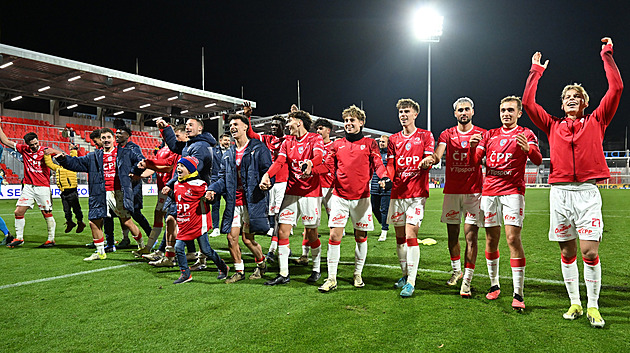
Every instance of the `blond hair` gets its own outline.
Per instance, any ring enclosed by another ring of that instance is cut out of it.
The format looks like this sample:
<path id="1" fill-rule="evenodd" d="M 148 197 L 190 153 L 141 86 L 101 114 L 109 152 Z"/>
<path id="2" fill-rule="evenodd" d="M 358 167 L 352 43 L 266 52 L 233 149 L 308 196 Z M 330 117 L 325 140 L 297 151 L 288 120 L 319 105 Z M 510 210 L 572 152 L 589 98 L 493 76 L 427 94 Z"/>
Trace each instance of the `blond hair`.
<path id="1" fill-rule="evenodd" d="M 364 111 L 356 106 L 352 105 L 344 110 L 343 110 L 342 114 L 342 118 L 349 116 L 353 117 L 359 120 L 360 121 L 365 122 L 366 120 L 366 115 Z"/>
<path id="2" fill-rule="evenodd" d="M 400 99 L 397 103 L 396 107 L 398 108 L 396 109 L 407 108 L 413 108 L 418 114 L 420 111 L 420 107 L 418 103 L 411 99 L 407 98 L 403 99 Z"/>
<path id="3" fill-rule="evenodd" d="M 521 111 L 522 111 L 522 103 L 521 98 L 513 95 L 511 96 L 507 96 L 503 98 L 500 102 L 500 107 L 503 103 L 508 102 L 516 102 L 518 110 Z"/>
<path id="4" fill-rule="evenodd" d="M 566 85 L 563 90 L 561 96 L 561 101 L 563 101 L 567 91 L 572 90 L 574 90 L 581 94 L 584 99 L 586 104 L 590 103 L 589 102 L 589 96 L 583 87 L 578 83 L 574 83 L 572 84 Z"/>

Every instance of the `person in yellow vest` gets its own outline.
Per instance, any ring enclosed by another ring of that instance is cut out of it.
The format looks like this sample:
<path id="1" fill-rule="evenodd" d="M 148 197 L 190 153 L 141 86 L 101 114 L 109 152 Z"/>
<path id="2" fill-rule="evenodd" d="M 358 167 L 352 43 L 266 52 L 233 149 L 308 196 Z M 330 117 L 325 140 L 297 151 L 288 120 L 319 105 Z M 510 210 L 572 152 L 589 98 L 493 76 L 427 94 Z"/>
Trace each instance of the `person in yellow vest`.
<path id="1" fill-rule="evenodd" d="M 77 189 L 77 173 L 64 168 L 52 162 L 52 158 L 49 156 L 45 156 L 45 162 L 51 170 L 55 171 L 55 180 L 59 189 L 66 221 L 66 226 L 65 233 L 69 233 L 76 225 L 76 233 L 81 233 L 87 225 L 83 221 L 83 213 L 79 201 Z M 76 157 L 78 154 L 78 146 L 70 143 L 70 156 Z M 73 220 L 72 215 L 73 211 L 77 220 L 77 224 Z"/>

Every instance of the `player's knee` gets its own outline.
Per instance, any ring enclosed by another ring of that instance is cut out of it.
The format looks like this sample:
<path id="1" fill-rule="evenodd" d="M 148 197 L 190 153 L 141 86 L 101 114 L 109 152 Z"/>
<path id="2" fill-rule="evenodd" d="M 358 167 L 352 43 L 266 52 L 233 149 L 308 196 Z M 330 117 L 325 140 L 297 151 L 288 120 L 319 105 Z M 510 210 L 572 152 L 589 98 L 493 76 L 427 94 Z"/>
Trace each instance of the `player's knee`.
<path id="1" fill-rule="evenodd" d="M 583 259 L 590 260 L 595 260 L 598 256 L 598 249 L 596 249 L 582 248 L 581 250 Z"/>

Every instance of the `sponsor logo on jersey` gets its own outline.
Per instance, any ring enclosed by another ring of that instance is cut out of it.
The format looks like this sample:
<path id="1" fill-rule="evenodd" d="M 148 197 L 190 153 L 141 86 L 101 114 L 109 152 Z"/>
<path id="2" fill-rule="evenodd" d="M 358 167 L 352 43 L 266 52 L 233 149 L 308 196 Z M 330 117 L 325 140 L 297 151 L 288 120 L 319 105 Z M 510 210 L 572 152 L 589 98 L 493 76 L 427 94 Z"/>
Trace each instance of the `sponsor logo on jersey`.
<path id="1" fill-rule="evenodd" d="M 485 216 L 485 218 L 486 220 L 491 219 L 497 215 L 497 214 L 495 211 L 494 213 L 490 212 L 491 213 L 487 213 Z"/>
<path id="2" fill-rule="evenodd" d="M 473 214 L 469 212 L 467 212 L 466 215 L 466 217 L 471 218 L 476 218 L 476 214 Z"/>
<path id="3" fill-rule="evenodd" d="M 461 146 L 465 148 L 466 146 L 467 148 L 468 142 L 468 141 L 461 141 Z"/>
<path id="4" fill-rule="evenodd" d="M 501 145 L 499 146 L 504 146 L 507 142 L 508 140 L 504 138 L 505 139 L 501 139 L 499 143 Z"/>
<path id="5" fill-rule="evenodd" d="M 401 218 L 401 217 L 405 215 L 405 213 L 403 212 L 397 212 L 393 213 L 390 219 L 393 220 L 397 220 Z"/>
<path id="6" fill-rule="evenodd" d="M 515 221 L 516 219 L 516 217 L 514 216 L 509 215 L 505 215 L 504 218 L 507 221 Z"/>
<path id="7" fill-rule="evenodd" d="M 306 221 L 313 221 L 314 219 L 314 217 L 312 216 L 305 216 L 307 215 L 301 217 L 301 218 L 303 222 Z"/>
<path id="8" fill-rule="evenodd" d="M 555 228 L 555 233 L 565 233 L 566 231 L 572 227 L 573 226 L 569 224 L 569 225 L 562 224 Z"/>
<path id="9" fill-rule="evenodd" d="M 286 210 L 280 214 L 280 217 L 286 217 L 291 216 L 295 214 L 296 213 L 288 210 Z"/>
<path id="10" fill-rule="evenodd" d="M 346 219 L 347 216 L 345 215 L 338 215 L 332 218 L 332 222 L 336 222 L 341 221 L 345 219 Z"/>
<path id="11" fill-rule="evenodd" d="M 407 150 L 410 150 L 411 148 L 411 143 L 408 142 L 405 146 L 406 151 Z"/>
<path id="12" fill-rule="evenodd" d="M 450 218 L 451 217 L 457 216 L 459 213 L 459 211 L 453 210 L 449 210 L 451 211 L 447 212 L 445 216 Z"/>
<path id="13" fill-rule="evenodd" d="M 355 226 L 359 228 L 367 228 L 368 226 L 368 224 L 366 223 L 357 222 L 356 224 L 355 222 Z"/>
<path id="14" fill-rule="evenodd" d="M 587 235 L 589 235 L 593 233 L 593 231 L 589 229 L 583 228 L 581 228 L 577 230 L 578 234 Z"/>

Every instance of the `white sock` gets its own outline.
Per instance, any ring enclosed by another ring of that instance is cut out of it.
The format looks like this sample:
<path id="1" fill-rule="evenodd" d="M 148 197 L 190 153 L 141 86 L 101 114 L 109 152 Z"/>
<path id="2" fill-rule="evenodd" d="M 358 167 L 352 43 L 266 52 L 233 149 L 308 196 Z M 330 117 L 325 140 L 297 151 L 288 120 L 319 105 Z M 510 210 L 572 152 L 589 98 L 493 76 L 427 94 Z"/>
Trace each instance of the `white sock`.
<path id="1" fill-rule="evenodd" d="M 243 272 L 244 270 L 244 263 L 242 260 L 240 263 L 236 263 L 234 264 L 235 268 L 235 271 L 238 272 Z"/>
<path id="2" fill-rule="evenodd" d="M 599 295 L 601 287 L 601 262 L 599 261 L 599 257 L 595 258 L 597 259 L 589 262 L 598 262 L 594 265 L 584 262 L 584 279 L 586 287 L 587 295 L 587 308 L 593 307 L 599 309 L 598 303 Z"/>
<path id="3" fill-rule="evenodd" d="M 418 244 L 417 245 L 417 239 L 413 238 L 416 242 L 416 244 L 412 245 L 408 245 L 407 256 L 407 264 L 408 272 L 407 283 L 408 283 L 415 287 L 419 261 L 420 256 L 420 252 Z"/>
<path id="4" fill-rule="evenodd" d="M 407 264 L 407 246 L 406 242 L 401 244 L 397 244 L 397 248 L 396 249 L 398 258 L 402 273 L 402 276 L 407 276 L 408 271 Z"/>
<path id="5" fill-rule="evenodd" d="M 151 248 L 153 247 L 157 239 L 162 232 L 163 228 L 163 227 L 159 226 L 161 227 L 154 226 L 151 232 L 148 237 L 146 247 L 150 249 Z"/>
<path id="6" fill-rule="evenodd" d="M 144 248 L 144 241 L 142 235 L 142 233 L 139 233 L 138 237 L 133 237 L 135 241 L 136 240 L 139 249 Z"/>
<path id="7" fill-rule="evenodd" d="M 104 238 L 101 238 L 100 241 L 96 241 L 94 242 L 96 249 L 97 253 L 100 254 L 105 254 L 104 248 L 105 246 Z"/>
<path id="8" fill-rule="evenodd" d="M 18 240 L 23 240 L 23 234 L 25 226 L 25 220 L 22 216 L 22 218 L 15 218 L 15 238 Z"/>
<path id="9" fill-rule="evenodd" d="M 314 248 L 313 247 L 309 247 L 311 250 L 311 254 L 313 265 L 311 270 L 319 273 L 321 273 L 321 252 L 322 248 L 320 242 L 320 245 Z"/>
<path id="10" fill-rule="evenodd" d="M 278 245 L 278 255 L 279 267 L 280 269 L 279 274 L 284 277 L 286 277 L 289 275 L 289 271 L 288 260 L 290 250 L 288 244 L 284 245 Z"/>
<path id="11" fill-rule="evenodd" d="M 47 223 L 48 237 L 48 241 L 54 242 L 55 234 L 56 223 L 55 219 L 51 216 L 52 217 L 45 217 L 46 223 Z"/>
<path id="12" fill-rule="evenodd" d="M 467 286 L 470 286 L 474 273 L 474 268 L 466 267 L 464 271 L 463 282 L 465 282 Z"/>
<path id="13" fill-rule="evenodd" d="M 561 260 L 561 268 L 564 281 L 566 289 L 570 299 L 571 304 L 581 305 L 580 295 L 579 288 L 579 271 L 576 259 L 576 257 L 569 259 L 562 257 Z"/>
<path id="14" fill-rule="evenodd" d="M 367 243 L 367 239 L 364 240 L 366 241 L 360 242 L 356 242 L 355 251 L 355 267 L 354 274 L 361 274 L 365 263 L 368 249 Z"/>
<path id="15" fill-rule="evenodd" d="M 488 273 L 491 283 L 491 287 L 497 285 L 495 286 L 499 286 L 499 261 L 500 257 L 498 255 L 498 250 L 496 253 L 496 258 L 494 259 L 489 259 L 488 256 L 491 255 L 486 252 L 486 258 Z"/>
<path id="16" fill-rule="evenodd" d="M 525 258 L 512 258 L 510 261 L 511 265 L 513 284 L 514 293 L 519 295 L 523 298 L 524 277 L 525 263 L 526 263 Z"/>
<path id="17" fill-rule="evenodd" d="M 456 260 L 453 260 L 451 257 L 451 265 L 454 272 L 460 272 L 461 270 L 461 263 L 460 256 L 458 256 Z"/>
<path id="18" fill-rule="evenodd" d="M 269 251 L 267 252 L 274 253 L 278 248 L 278 244 L 277 240 L 273 240 L 273 237 L 272 240 L 270 244 Z"/>
<path id="19" fill-rule="evenodd" d="M 328 275 L 328 279 L 335 280 L 337 275 L 338 269 L 338 265 L 340 257 L 340 242 L 333 242 L 336 243 L 332 245 L 330 241 L 328 247 L 327 259 Z"/>

